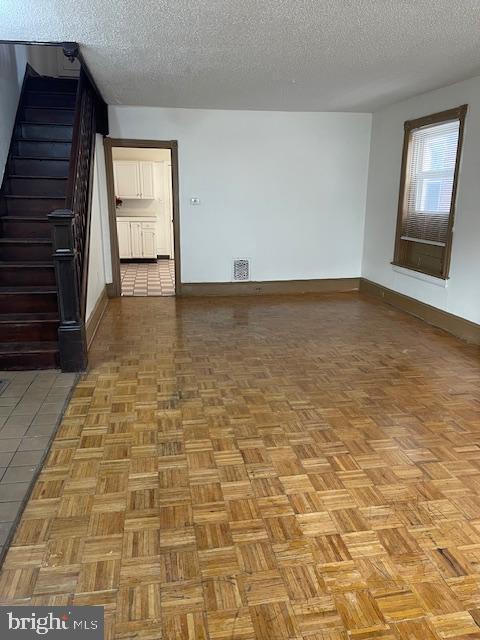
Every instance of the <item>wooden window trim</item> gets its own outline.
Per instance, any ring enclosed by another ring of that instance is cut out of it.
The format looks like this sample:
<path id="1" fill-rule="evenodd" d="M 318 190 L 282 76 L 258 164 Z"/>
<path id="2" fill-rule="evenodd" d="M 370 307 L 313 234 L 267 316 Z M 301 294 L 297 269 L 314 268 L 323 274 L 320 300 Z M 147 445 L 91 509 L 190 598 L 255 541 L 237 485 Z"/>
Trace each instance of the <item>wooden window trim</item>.
<path id="1" fill-rule="evenodd" d="M 404 134 L 398 206 L 394 258 L 391 264 L 446 280 L 449 276 L 457 191 L 458 181 L 463 143 L 465 119 L 468 105 L 464 104 L 458 107 L 404 122 Z M 441 273 L 435 273 L 421 266 L 415 267 L 405 262 L 406 241 L 401 239 L 402 224 L 405 212 L 406 198 L 406 179 L 411 153 L 411 135 L 414 130 L 423 127 L 459 119 L 459 134 L 454 173 L 451 204 L 448 224 L 447 241 L 443 252 Z"/>

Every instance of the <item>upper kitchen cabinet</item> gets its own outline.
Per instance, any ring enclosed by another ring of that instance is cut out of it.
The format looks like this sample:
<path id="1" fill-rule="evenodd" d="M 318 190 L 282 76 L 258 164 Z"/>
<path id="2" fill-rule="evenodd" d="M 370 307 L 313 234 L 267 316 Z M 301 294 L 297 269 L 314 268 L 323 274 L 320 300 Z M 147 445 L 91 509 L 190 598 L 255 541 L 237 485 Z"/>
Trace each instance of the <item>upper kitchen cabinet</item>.
<path id="1" fill-rule="evenodd" d="M 154 199 L 154 181 L 153 162 L 143 161 L 117 160 L 113 162 L 114 170 L 115 192 L 117 197 L 124 199 Z"/>
<path id="2" fill-rule="evenodd" d="M 146 199 L 154 199 L 155 196 L 154 191 L 154 166 L 153 162 L 145 162 L 143 161 L 138 163 L 139 167 L 140 184 L 140 188 L 141 198 Z"/>

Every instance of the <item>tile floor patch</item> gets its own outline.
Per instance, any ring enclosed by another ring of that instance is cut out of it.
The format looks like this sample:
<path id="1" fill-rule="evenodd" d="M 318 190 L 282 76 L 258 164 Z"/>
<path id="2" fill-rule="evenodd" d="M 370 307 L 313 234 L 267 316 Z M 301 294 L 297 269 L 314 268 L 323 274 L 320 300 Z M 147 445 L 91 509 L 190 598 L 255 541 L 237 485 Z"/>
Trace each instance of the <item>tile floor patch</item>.
<path id="1" fill-rule="evenodd" d="M 122 263 L 120 266 L 121 274 L 122 296 L 134 296 L 138 297 L 153 296 L 175 296 L 175 273 L 174 260 L 160 259 L 155 262 L 141 263 L 136 262 Z"/>
<path id="2" fill-rule="evenodd" d="M 0 381 L 5 382 L 3 389 L 0 393 L 0 562 L 17 524 L 19 516 L 30 490 L 31 485 L 38 472 L 45 454 L 49 447 L 51 439 L 76 380 L 76 375 L 63 373 L 53 370 L 40 371 L 0 372 Z"/>

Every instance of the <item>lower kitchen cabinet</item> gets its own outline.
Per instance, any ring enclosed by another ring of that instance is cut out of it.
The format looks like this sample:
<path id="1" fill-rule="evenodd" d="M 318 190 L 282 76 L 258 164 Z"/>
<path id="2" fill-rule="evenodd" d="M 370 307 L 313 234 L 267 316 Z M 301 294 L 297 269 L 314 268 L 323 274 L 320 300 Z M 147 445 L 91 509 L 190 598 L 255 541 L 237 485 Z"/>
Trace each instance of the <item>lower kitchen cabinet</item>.
<path id="1" fill-rule="evenodd" d="M 141 221 L 123 220 L 117 218 L 117 228 L 119 247 L 119 255 L 120 259 L 151 258 L 156 259 L 156 226 L 154 222 Z"/>

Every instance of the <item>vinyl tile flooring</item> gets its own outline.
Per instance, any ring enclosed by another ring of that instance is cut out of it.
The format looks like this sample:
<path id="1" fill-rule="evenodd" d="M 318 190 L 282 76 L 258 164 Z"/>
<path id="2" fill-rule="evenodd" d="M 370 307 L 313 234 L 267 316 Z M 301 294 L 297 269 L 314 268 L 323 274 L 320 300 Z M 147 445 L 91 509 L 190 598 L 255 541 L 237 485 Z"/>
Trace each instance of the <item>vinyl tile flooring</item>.
<path id="1" fill-rule="evenodd" d="M 155 262 L 124 262 L 120 264 L 122 296 L 137 296 L 141 297 L 150 296 L 175 296 L 175 271 L 174 260 L 160 259 Z"/>
<path id="2" fill-rule="evenodd" d="M 480 639 L 480 350 L 359 293 L 332 295 L 190 299 L 160 298 L 123 298 L 111 301 L 92 346 L 89 372 L 79 381 L 25 510 L 0 575 L 0 602 L 11 604 L 91 604 L 105 607 L 106 638 L 154 640 L 355 640 Z"/>
<path id="3" fill-rule="evenodd" d="M 34 478 L 45 455 L 76 379 L 75 374 L 65 374 L 58 371 L 0 371 L 0 380 L 5 381 L 6 385 L 0 392 L 0 563 L 4 552 L 4 546 L 10 539 Z"/>

